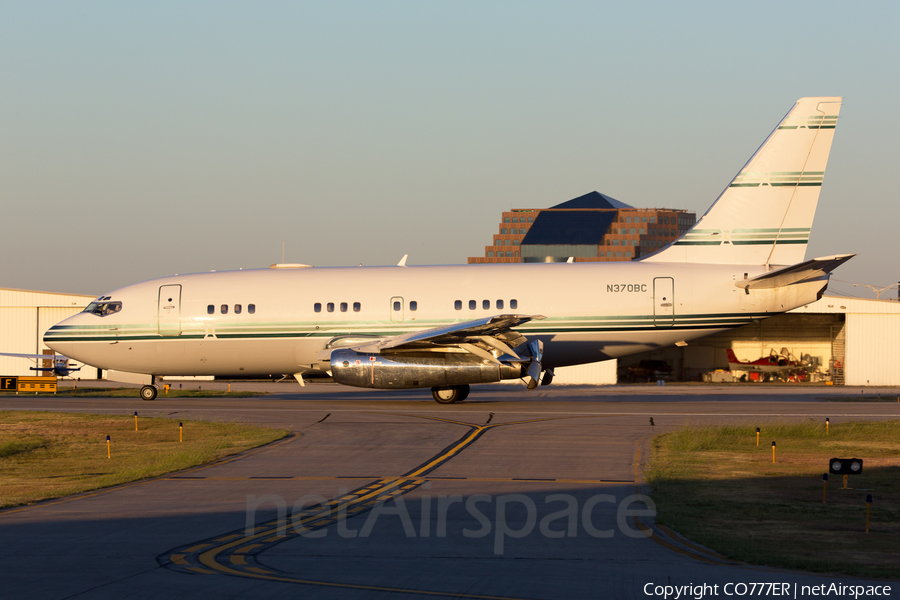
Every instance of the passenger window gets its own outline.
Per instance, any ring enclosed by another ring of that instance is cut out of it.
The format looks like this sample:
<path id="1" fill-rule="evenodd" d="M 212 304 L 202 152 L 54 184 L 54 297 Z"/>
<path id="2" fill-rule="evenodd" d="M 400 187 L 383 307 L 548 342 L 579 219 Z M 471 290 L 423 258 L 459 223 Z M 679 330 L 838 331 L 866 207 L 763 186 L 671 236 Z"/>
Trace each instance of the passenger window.
<path id="1" fill-rule="evenodd" d="M 496 307 L 498 310 L 502 310 L 504 307 L 504 301 L 498 299 L 496 302 Z"/>
<path id="2" fill-rule="evenodd" d="M 343 301 L 340 305 L 340 308 L 341 312 L 347 312 L 348 308 L 348 303 L 344 302 Z"/>
<path id="3" fill-rule="evenodd" d="M 417 309 L 417 301 L 410 301 L 409 307 L 410 309 L 410 311 L 416 311 Z"/>
<path id="4" fill-rule="evenodd" d="M 510 308 L 514 310 L 518 308 L 518 304 L 516 299 L 512 299 L 511 301 L 510 299 Z"/>
<path id="5" fill-rule="evenodd" d="M 256 310 L 255 304 L 249 304 L 248 307 L 248 313 L 251 314 L 255 314 L 255 310 Z"/>
<path id="6" fill-rule="evenodd" d="M 471 310 L 475 310 L 477 305 L 476 301 L 474 300 L 470 300 L 469 303 L 469 309 Z"/>
<path id="7" fill-rule="evenodd" d="M 490 308 L 490 304 L 491 304 L 489 300 L 485 299 L 482 304 L 484 310 L 489 310 Z"/>
<path id="8" fill-rule="evenodd" d="M 326 306 L 327 310 L 328 313 L 334 312 L 335 305 L 333 302 L 329 302 Z"/>
<path id="9" fill-rule="evenodd" d="M 401 305 L 400 301 L 394 301 L 393 304 L 393 309 L 395 312 L 399 312 L 401 309 Z"/>
<path id="10" fill-rule="evenodd" d="M 317 302 L 317 303 L 314 304 L 314 312 L 319 313 L 321 312 L 322 304 Z"/>
<path id="11" fill-rule="evenodd" d="M 228 305 L 224 304 L 220 306 L 220 309 L 222 314 L 227 314 L 228 312 Z"/>
<path id="12" fill-rule="evenodd" d="M 211 314 L 210 315 L 215 313 L 215 309 L 214 305 L 208 305 L 207 310 L 207 314 Z"/>
<path id="13" fill-rule="evenodd" d="M 359 302 L 354 302 L 353 305 L 353 311 L 356 312 L 360 312 L 361 310 L 361 303 Z"/>
<path id="14" fill-rule="evenodd" d="M 240 314 L 242 311 L 242 305 L 238 304 L 237 303 L 234 307 L 234 313 L 236 314 Z"/>
<path id="15" fill-rule="evenodd" d="M 456 300 L 454 304 L 455 311 L 456 310 L 461 310 L 462 308 L 462 301 L 460 300 Z"/>

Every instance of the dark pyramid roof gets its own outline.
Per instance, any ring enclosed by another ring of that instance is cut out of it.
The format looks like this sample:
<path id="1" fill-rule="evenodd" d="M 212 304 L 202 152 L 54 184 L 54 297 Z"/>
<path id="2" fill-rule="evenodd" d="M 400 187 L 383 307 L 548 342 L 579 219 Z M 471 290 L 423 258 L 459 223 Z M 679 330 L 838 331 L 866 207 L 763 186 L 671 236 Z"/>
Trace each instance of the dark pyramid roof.
<path id="1" fill-rule="evenodd" d="M 600 245 L 609 226 L 616 217 L 617 213 L 613 211 L 579 210 L 563 211 L 558 212 L 550 210 L 540 212 L 523 240 L 521 245 Z"/>
<path id="2" fill-rule="evenodd" d="M 552 207 L 554 209 L 605 209 L 632 208 L 632 207 L 610 197 L 595 191 L 582 196 Z"/>

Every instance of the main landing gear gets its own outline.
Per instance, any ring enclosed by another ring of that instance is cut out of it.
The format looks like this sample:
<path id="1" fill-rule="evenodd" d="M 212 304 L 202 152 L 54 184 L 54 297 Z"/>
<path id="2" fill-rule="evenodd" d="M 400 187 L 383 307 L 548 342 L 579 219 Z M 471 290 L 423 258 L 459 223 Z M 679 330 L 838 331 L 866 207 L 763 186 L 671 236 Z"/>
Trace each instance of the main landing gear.
<path id="1" fill-rule="evenodd" d="M 141 388 L 140 393 L 141 398 L 146 401 L 150 401 L 154 400 L 157 396 L 158 392 L 158 388 L 154 385 L 146 385 Z"/>
<path id="2" fill-rule="evenodd" d="M 457 385 L 459 386 L 441 387 L 432 387 L 432 394 L 435 401 L 440 404 L 450 404 L 458 402 L 461 402 L 466 399 L 470 391 L 470 385 Z"/>

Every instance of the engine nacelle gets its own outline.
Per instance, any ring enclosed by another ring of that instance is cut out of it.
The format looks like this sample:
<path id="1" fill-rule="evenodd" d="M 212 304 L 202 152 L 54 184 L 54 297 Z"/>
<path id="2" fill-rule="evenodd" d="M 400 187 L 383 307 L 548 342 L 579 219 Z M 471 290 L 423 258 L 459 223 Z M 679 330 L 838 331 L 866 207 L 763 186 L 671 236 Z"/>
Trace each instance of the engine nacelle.
<path id="1" fill-rule="evenodd" d="M 347 349 L 337 349 L 332 352 L 330 360 L 333 379 L 336 383 L 358 387 L 384 389 L 401 389 L 439 387 L 469 384 L 494 383 L 506 379 L 518 379 L 524 375 L 520 364 L 490 363 L 468 354 L 432 354 L 428 353 L 387 355 L 360 353 Z"/>

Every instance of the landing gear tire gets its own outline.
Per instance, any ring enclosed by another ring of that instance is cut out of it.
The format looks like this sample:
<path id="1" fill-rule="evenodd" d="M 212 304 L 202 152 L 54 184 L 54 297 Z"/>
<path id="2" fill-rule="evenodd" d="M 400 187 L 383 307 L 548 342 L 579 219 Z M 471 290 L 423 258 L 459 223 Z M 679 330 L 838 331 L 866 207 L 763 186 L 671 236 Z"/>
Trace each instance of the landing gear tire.
<path id="1" fill-rule="evenodd" d="M 153 385 L 146 385 L 141 388 L 140 393 L 141 398 L 146 401 L 153 401 L 157 397 L 158 391 L 157 387 Z"/>
<path id="2" fill-rule="evenodd" d="M 470 385 L 459 385 L 461 386 L 441 387 L 432 387 L 432 394 L 435 401 L 440 404 L 450 404 L 463 401 L 468 396 L 470 389 Z"/>

